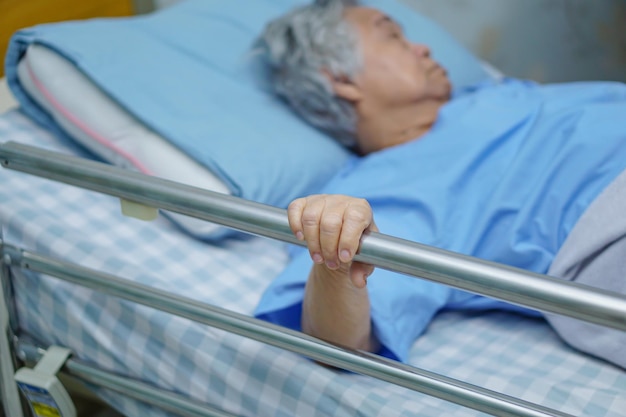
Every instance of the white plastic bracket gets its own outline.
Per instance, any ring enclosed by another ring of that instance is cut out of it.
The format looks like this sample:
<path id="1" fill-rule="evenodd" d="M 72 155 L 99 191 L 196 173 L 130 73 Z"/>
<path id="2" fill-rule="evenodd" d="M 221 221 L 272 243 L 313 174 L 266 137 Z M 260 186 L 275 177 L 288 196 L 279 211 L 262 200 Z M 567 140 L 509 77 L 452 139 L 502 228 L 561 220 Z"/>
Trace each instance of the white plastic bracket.
<path id="1" fill-rule="evenodd" d="M 120 198 L 121 208 L 122 214 L 128 217 L 131 217 L 146 221 L 150 221 L 155 220 L 158 216 L 158 209 L 139 203 L 132 201 L 126 199 Z"/>
<path id="2" fill-rule="evenodd" d="M 68 349 L 56 346 L 51 346 L 33 369 L 27 368 L 22 368 L 17 371 L 15 375 L 15 379 L 20 389 L 23 393 L 31 409 L 33 416 L 38 417 L 76 417 L 76 409 L 68 393 L 56 376 L 57 373 L 65 363 L 71 354 Z"/>

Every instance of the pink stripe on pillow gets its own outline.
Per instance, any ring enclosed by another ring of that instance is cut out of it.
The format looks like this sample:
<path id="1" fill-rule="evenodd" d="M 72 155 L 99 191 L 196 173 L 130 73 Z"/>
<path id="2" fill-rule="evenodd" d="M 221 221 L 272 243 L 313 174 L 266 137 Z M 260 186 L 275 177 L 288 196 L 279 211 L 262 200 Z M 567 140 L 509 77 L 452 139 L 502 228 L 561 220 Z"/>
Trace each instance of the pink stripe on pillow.
<path id="1" fill-rule="evenodd" d="M 132 165 L 141 172 L 150 175 L 154 174 L 140 162 L 137 158 L 115 145 L 109 140 L 92 129 L 83 122 L 60 103 L 55 98 L 39 80 L 32 70 L 27 60 L 26 65 L 29 74 L 35 86 L 44 97 L 49 101 L 50 105 L 76 127 L 97 142 L 123 157 Z"/>

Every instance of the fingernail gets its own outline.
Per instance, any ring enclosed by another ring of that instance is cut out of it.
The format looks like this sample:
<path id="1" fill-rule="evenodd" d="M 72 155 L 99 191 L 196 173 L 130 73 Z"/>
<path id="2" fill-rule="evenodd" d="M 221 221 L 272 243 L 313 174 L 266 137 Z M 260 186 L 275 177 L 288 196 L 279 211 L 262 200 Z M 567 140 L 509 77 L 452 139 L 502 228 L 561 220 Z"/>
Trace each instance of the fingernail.
<path id="1" fill-rule="evenodd" d="M 318 253 L 314 253 L 312 256 L 313 261 L 318 264 L 323 262 L 323 257 Z"/>
<path id="2" fill-rule="evenodd" d="M 301 241 L 304 240 L 304 236 L 302 232 L 300 231 L 299 230 L 296 234 L 296 238 Z"/>
<path id="3" fill-rule="evenodd" d="M 340 260 L 343 262 L 348 262 L 350 259 L 351 255 L 349 250 L 345 249 L 340 252 Z"/>
<path id="4" fill-rule="evenodd" d="M 334 262 L 330 261 L 326 263 L 326 266 L 330 269 L 337 269 L 338 265 Z"/>

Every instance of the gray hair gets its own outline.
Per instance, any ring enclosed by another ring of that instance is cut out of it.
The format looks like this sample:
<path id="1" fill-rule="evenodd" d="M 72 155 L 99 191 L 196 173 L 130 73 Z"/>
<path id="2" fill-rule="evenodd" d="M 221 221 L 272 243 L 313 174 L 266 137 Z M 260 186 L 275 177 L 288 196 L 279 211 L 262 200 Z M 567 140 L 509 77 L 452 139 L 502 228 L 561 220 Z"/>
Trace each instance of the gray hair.
<path id="1" fill-rule="evenodd" d="M 299 115 L 311 124 L 330 134 L 345 146 L 354 146 L 356 137 L 356 113 L 351 103 L 335 95 L 330 81 L 324 71 L 334 77 L 346 77 L 351 79 L 361 67 L 361 56 L 358 46 L 358 37 L 353 27 L 343 19 L 343 12 L 346 6 L 357 5 L 357 0 L 318 0 L 311 4 L 300 7 L 269 23 L 257 42 L 257 46 L 263 48 L 270 68 L 272 82 L 275 93 L 287 101 Z"/>

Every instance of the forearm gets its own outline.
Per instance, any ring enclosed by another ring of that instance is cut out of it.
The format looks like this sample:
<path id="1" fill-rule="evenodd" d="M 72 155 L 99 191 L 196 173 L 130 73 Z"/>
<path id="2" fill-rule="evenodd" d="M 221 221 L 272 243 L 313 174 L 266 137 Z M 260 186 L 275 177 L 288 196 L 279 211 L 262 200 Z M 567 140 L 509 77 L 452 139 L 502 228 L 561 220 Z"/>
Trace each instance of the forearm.
<path id="1" fill-rule="evenodd" d="M 346 271 L 342 269 L 333 271 L 326 268 L 322 265 L 314 265 L 306 285 L 302 317 L 302 327 L 304 332 L 332 343 L 346 347 L 373 352 L 378 349 L 378 344 L 372 332 L 370 310 L 370 304 L 367 287 L 357 288 L 348 277 Z"/>

